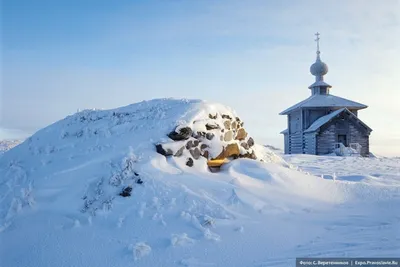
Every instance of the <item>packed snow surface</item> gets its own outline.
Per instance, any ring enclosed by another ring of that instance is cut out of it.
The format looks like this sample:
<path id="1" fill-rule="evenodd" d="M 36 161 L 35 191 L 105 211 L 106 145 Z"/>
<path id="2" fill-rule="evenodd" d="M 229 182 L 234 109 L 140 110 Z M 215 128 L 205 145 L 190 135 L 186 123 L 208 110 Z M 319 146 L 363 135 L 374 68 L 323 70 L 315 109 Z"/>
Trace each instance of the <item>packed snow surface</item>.
<path id="1" fill-rule="evenodd" d="M 191 168 L 185 165 L 185 158 L 167 158 L 155 152 L 155 143 L 168 141 L 166 134 L 179 125 L 185 126 L 197 120 L 207 119 L 210 113 L 224 113 L 236 116 L 234 110 L 219 104 L 212 104 L 198 100 L 159 99 L 139 103 L 113 110 L 86 110 L 68 117 L 38 132 L 22 144 L 7 152 L 0 158 L 0 266 L 48 267 L 53 266 L 152 266 L 293 266 L 295 257 L 316 256 L 342 257 L 347 256 L 395 256 L 400 254 L 400 159 L 380 158 L 364 158 L 320 157 L 300 155 L 283 158 L 264 146 L 255 145 L 258 160 L 237 159 L 223 166 L 220 172 L 211 174 L 206 167 L 205 159 L 200 160 Z M 128 198 L 118 194 L 129 185 L 132 189 Z"/>

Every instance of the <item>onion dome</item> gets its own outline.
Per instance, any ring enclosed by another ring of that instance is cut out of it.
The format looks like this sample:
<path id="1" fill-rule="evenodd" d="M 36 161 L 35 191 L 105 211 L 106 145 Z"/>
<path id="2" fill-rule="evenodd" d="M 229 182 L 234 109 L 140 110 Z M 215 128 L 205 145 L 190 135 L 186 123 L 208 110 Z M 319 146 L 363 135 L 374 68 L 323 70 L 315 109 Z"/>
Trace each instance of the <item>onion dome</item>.
<path id="1" fill-rule="evenodd" d="M 317 53 L 317 57 L 316 62 L 311 65 L 310 70 L 311 74 L 315 76 L 323 76 L 327 74 L 328 72 L 328 67 L 326 63 L 322 62 L 319 55 L 319 50 Z"/>

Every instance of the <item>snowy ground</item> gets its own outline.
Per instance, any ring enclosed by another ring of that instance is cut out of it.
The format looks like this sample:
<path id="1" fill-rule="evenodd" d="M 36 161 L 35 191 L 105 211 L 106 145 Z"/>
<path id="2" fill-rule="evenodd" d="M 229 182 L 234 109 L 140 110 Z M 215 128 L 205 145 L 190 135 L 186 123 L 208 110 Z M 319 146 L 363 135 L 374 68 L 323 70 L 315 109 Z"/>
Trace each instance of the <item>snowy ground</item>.
<path id="1" fill-rule="evenodd" d="M 281 155 L 287 162 L 297 167 L 303 171 L 308 172 L 314 175 L 320 176 L 326 179 L 332 179 L 336 176 L 336 180 L 352 182 L 360 182 L 370 184 L 391 186 L 400 183 L 400 157 L 380 157 L 382 156 L 368 158 L 358 157 L 348 157 L 320 156 L 316 157 L 309 155 Z"/>
<path id="2" fill-rule="evenodd" d="M 215 109 L 224 112 L 234 112 L 219 105 L 206 105 L 197 101 L 154 100 L 112 111 L 91 111 L 69 117 L 40 131 L 22 144 L 4 154 L 0 161 L 0 265 L 9 267 L 92 266 L 293 266 L 295 257 L 316 256 L 398 256 L 400 252 L 400 161 L 393 158 L 355 158 L 300 156 L 284 156 L 287 163 L 269 149 L 256 145 L 258 156 L 266 162 L 247 159 L 236 160 L 224 166 L 220 173 L 211 173 L 201 164 L 196 163 L 195 168 L 188 168 L 180 158 L 168 159 L 154 152 L 154 145 L 178 122 L 186 123 Z M 133 186 L 132 197 L 122 197 L 117 194 L 126 185 Z M 144 184 L 137 184 L 137 176 L 143 180 Z"/>

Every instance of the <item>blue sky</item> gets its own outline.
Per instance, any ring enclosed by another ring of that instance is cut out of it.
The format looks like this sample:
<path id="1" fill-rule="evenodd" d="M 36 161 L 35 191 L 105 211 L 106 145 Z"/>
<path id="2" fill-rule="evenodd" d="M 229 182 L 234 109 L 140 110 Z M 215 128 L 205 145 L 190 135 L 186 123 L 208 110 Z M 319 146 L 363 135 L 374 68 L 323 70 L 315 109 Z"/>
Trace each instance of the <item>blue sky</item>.
<path id="1" fill-rule="evenodd" d="M 314 81 L 308 69 L 315 59 L 314 32 L 321 32 L 321 59 L 329 65 L 329 72 L 324 79 L 333 86 L 330 93 L 369 105 L 369 108 L 360 112 L 360 118 L 374 129 L 371 138 L 371 151 L 387 155 L 400 155 L 400 110 L 399 106 L 400 92 L 400 14 L 400 1 L 382 1 L 329 1 L 206 1 L 163 0 L 157 1 L 60 1 L 35 1 L 3 0 L 1 9 L 2 19 L 1 59 L 2 76 L 0 106 L 0 134 L 15 135 L 16 131 L 32 132 L 83 108 L 112 108 L 148 99 L 166 97 L 199 98 L 231 105 L 245 121 L 250 132 L 260 141 L 282 147 L 282 137 L 278 133 L 285 128 L 286 118 L 277 113 L 311 95 L 308 86 Z"/>

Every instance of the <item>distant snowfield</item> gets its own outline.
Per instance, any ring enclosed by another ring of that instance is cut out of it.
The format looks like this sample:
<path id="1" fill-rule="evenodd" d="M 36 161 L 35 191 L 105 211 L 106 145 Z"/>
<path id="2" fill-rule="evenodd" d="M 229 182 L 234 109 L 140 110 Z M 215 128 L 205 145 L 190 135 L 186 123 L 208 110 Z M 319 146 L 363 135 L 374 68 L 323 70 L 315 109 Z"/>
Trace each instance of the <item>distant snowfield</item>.
<path id="1" fill-rule="evenodd" d="M 20 140 L 0 140 L 0 156 L 7 151 L 21 143 L 23 142 Z"/>
<path id="2" fill-rule="evenodd" d="M 349 157 L 314 156 L 308 155 L 283 155 L 283 157 L 287 162 L 296 166 L 303 171 L 308 172 L 314 175 L 322 177 L 326 179 L 331 179 L 336 175 L 336 179 L 345 182 L 361 182 L 373 185 L 385 185 L 387 186 L 398 185 L 400 177 L 400 157 L 383 157 L 379 156 L 375 158 Z"/>
<path id="3" fill-rule="evenodd" d="M 396 158 L 359 158 L 319 157 L 303 155 L 282 157 L 266 147 L 256 145 L 258 158 L 265 162 L 246 159 L 235 160 L 224 166 L 220 173 L 210 173 L 205 166 L 205 160 L 196 162 L 193 168 L 186 167 L 184 158 L 164 158 L 155 152 L 154 143 L 169 139 L 164 135 L 178 124 L 186 124 L 205 117 L 211 112 L 234 113 L 233 109 L 217 104 L 210 104 L 195 100 L 153 100 L 110 111 L 83 111 L 41 130 L 22 144 L 4 154 L 0 159 L 0 257 L 2 266 L 80 266 L 259 266 L 293 266 L 295 257 L 396 256 L 400 255 L 400 160 Z M 133 186 L 132 195 L 124 198 L 117 194 L 127 185 Z M 139 176 L 143 184 L 136 183 Z"/>

